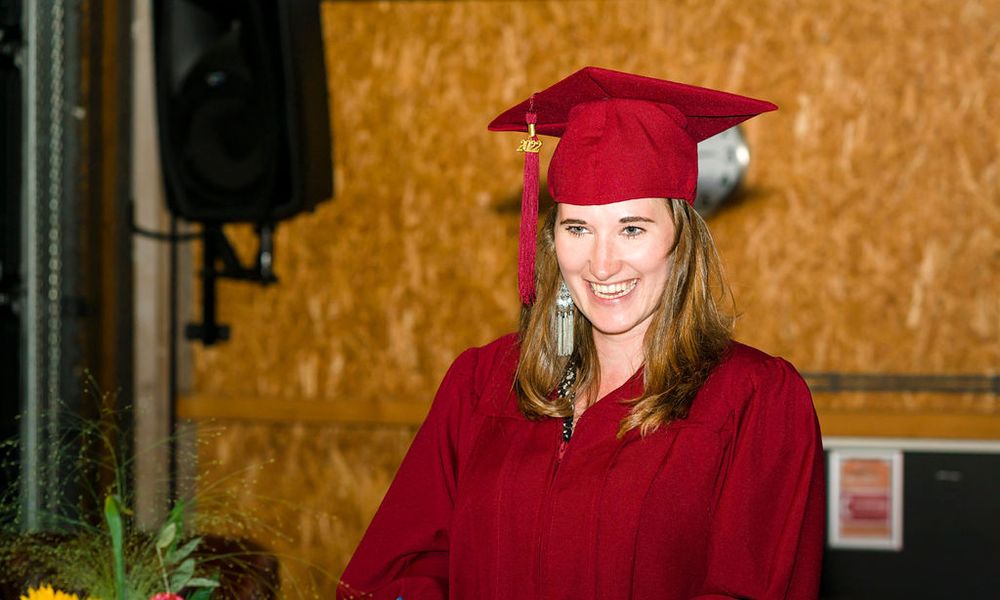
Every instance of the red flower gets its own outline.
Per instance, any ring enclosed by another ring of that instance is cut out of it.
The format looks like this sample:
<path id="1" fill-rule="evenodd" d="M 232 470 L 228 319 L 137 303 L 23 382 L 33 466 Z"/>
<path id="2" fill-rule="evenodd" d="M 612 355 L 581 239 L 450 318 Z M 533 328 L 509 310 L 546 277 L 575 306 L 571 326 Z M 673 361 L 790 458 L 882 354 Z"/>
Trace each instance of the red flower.
<path id="1" fill-rule="evenodd" d="M 162 592 L 163 593 L 158 593 L 151 597 L 150 600 L 184 600 L 182 596 L 174 593 L 170 593 Z"/>

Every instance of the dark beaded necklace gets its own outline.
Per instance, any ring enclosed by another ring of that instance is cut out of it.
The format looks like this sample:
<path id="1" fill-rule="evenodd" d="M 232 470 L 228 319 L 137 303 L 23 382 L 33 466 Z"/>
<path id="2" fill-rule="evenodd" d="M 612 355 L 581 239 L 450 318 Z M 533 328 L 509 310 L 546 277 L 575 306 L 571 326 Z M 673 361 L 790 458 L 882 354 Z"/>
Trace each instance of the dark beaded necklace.
<path id="1" fill-rule="evenodd" d="M 574 416 L 567 416 L 563 418 L 562 437 L 565 442 L 569 442 L 572 436 L 573 430 L 573 424 Z"/>
<path id="2" fill-rule="evenodd" d="M 575 357 L 568 361 L 563 377 L 557 387 L 557 398 L 568 400 L 573 407 L 575 399 L 575 391 L 573 387 L 577 374 L 576 361 Z M 569 442 L 573 433 L 575 409 L 574 407 L 574 413 L 563 418 L 562 437 L 565 442 Z"/>

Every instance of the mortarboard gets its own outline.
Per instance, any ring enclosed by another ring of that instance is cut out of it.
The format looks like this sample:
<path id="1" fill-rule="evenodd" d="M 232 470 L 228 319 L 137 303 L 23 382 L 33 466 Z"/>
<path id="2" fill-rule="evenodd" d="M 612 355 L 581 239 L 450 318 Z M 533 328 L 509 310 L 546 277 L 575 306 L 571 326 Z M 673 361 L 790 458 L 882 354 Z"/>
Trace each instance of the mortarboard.
<path id="1" fill-rule="evenodd" d="M 582 205 L 606 204 L 642 197 L 682 198 L 693 204 L 698 174 L 697 143 L 759 114 L 777 109 L 773 103 L 710 89 L 595 67 L 586 67 L 502 113 L 489 124 L 490 131 L 526 131 L 529 136 L 518 149 L 525 152 L 525 163 L 519 253 L 519 290 L 522 303 L 532 305 L 535 295 L 534 258 L 538 208 L 538 134 L 561 137 L 548 169 L 548 188 L 554 201 Z"/>

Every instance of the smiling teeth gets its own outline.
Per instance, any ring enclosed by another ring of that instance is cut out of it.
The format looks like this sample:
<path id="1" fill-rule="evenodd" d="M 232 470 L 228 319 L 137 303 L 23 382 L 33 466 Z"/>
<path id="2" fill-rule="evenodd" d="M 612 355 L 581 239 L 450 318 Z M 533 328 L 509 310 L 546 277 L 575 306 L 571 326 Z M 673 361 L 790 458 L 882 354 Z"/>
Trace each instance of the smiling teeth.
<path id="1" fill-rule="evenodd" d="M 629 293 L 637 284 L 637 278 L 629 281 L 615 284 L 605 285 L 590 282 L 590 286 L 595 295 L 604 299 L 612 299 L 621 297 Z"/>

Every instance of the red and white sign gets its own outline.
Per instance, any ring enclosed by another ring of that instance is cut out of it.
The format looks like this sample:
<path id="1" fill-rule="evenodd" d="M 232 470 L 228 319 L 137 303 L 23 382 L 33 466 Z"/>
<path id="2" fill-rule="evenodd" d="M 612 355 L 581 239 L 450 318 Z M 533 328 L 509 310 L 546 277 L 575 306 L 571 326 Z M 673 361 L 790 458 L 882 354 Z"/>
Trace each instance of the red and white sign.
<path id="1" fill-rule="evenodd" d="M 829 451 L 830 488 L 828 505 L 829 513 L 829 542 L 831 547 L 899 550 L 902 546 L 902 452 L 893 450 L 840 449 Z"/>

